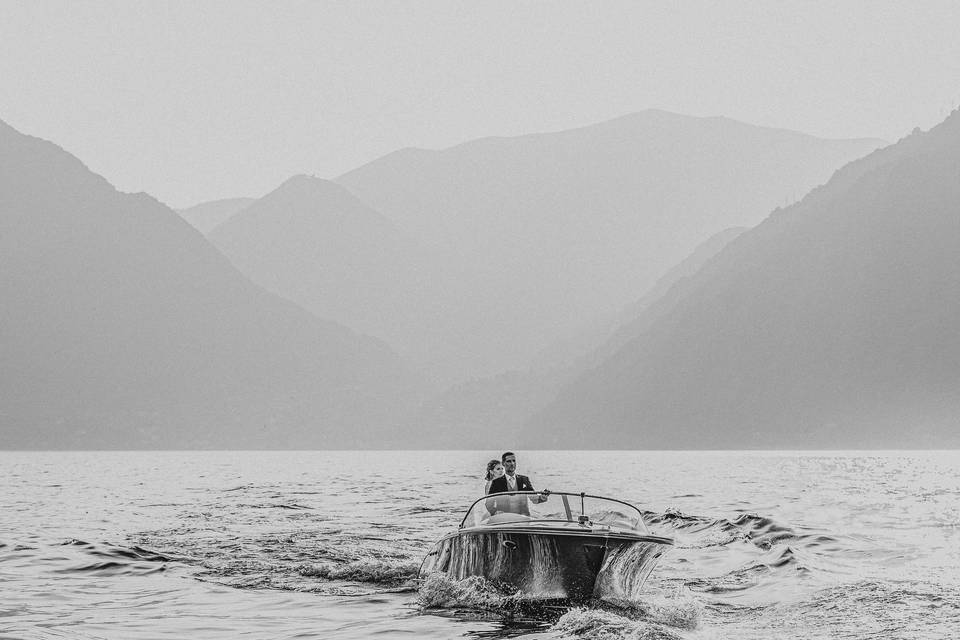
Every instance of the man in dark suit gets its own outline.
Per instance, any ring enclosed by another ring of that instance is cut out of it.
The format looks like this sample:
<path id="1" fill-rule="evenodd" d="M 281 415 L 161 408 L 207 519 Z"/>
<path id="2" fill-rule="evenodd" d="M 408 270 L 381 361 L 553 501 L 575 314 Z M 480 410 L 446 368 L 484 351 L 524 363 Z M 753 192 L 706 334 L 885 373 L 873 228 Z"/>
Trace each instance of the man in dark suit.
<path id="1" fill-rule="evenodd" d="M 494 479 L 490 485 L 489 494 L 505 493 L 518 491 L 531 493 L 535 491 L 528 477 L 516 473 L 517 464 L 514 452 L 504 452 L 501 458 L 505 471 L 505 475 L 499 478 Z M 486 505 L 491 514 L 499 512 L 510 512 L 529 516 L 529 511 L 527 500 L 519 496 L 505 496 L 499 499 L 488 500 Z M 549 491 L 544 491 L 528 498 L 535 503 L 547 502 Z"/>

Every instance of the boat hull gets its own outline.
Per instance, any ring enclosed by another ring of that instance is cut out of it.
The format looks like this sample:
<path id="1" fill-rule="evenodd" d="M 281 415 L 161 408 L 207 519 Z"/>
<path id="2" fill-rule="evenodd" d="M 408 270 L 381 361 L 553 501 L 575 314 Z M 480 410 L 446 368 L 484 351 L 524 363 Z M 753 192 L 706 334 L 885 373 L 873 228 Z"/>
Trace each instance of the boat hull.
<path id="1" fill-rule="evenodd" d="M 606 532 L 578 531 L 552 531 L 533 528 L 512 529 L 492 528 L 462 530 L 438 541 L 425 559 L 420 570 L 421 578 L 438 571 L 458 580 L 474 576 L 481 576 L 512 592 L 520 591 L 523 598 L 541 600 L 551 599 L 584 600 L 593 598 L 612 599 L 635 599 L 645 580 L 664 551 L 671 546 L 672 541 L 654 536 L 619 535 Z"/>

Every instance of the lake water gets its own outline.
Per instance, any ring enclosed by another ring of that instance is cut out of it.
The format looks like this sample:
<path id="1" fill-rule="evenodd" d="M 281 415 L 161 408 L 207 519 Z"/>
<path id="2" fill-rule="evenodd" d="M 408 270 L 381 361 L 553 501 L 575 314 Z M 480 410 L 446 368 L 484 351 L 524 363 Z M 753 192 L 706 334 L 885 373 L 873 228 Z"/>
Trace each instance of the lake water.
<path id="1" fill-rule="evenodd" d="M 641 602 L 536 612 L 516 609 L 511 599 L 482 584 L 414 580 L 421 559 L 432 542 L 457 525 L 465 508 L 482 491 L 484 463 L 497 452 L 0 452 L 0 638 L 525 638 L 897 638 L 952 638 L 960 636 L 960 452 L 519 452 L 519 471 L 530 476 L 537 489 L 582 491 L 624 499 L 644 509 L 651 532 L 677 540 L 646 583 Z"/>

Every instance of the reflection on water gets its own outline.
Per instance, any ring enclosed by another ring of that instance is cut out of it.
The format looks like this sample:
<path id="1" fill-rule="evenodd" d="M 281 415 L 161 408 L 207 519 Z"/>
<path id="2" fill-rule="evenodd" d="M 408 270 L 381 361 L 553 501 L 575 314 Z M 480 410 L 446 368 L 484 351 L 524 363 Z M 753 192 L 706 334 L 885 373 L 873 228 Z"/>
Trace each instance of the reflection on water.
<path id="1" fill-rule="evenodd" d="M 0 454 L 0 637 L 23 638 L 374 638 L 403 634 L 417 637 L 802 638 L 948 638 L 960 624 L 960 457 L 955 453 L 784 454 L 728 452 L 525 452 L 520 467 L 541 488 L 607 495 L 639 505 L 651 532 L 677 540 L 637 594 L 628 588 L 606 602 L 580 608 L 534 611 L 481 579 L 454 581 L 438 575 L 418 585 L 415 578 L 423 554 L 437 538 L 455 527 L 482 484 L 479 477 L 491 452 L 375 452 L 6 452 Z M 609 567 L 621 578 L 630 573 L 630 556 Z"/>

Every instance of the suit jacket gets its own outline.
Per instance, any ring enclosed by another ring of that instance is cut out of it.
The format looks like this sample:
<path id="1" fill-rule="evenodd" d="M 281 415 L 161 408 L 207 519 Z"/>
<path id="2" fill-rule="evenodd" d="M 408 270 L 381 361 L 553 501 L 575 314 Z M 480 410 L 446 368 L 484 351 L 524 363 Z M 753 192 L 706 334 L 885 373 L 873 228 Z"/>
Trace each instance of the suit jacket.
<path id="1" fill-rule="evenodd" d="M 488 498 L 485 504 L 486 508 L 491 515 L 498 513 L 507 512 L 516 513 L 529 516 L 529 510 L 526 498 L 514 499 L 506 496 L 498 502 L 496 498 Z M 498 493 L 504 493 L 510 491 L 505 475 L 492 481 L 488 495 L 493 496 Z M 520 474 L 516 474 L 517 484 L 517 491 L 533 492 L 534 489 L 528 477 Z"/>
<path id="2" fill-rule="evenodd" d="M 508 492 L 509 490 L 506 475 L 495 479 L 492 482 L 488 493 L 490 494 Z M 528 477 L 520 474 L 516 474 L 517 482 L 517 491 L 535 491 Z"/>

